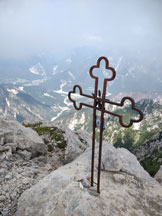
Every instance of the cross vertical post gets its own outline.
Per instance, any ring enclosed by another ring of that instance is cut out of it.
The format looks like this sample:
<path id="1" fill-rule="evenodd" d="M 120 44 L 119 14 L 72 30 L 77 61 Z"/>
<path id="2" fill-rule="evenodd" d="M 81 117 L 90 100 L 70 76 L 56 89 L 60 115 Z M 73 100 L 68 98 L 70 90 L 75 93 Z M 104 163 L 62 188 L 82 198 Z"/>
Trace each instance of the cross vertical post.
<path id="1" fill-rule="evenodd" d="M 109 67 L 109 62 L 107 58 L 103 56 L 104 57 L 100 57 L 97 61 L 97 64 L 91 67 L 89 73 L 92 78 L 95 79 L 95 85 L 94 92 L 93 96 L 85 94 L 82 92 L 82 88 L 78 85 L 73 86 L 73 91 L 70 91 L 68 95 L 70 101 L 72 101 L 74 106 L 76 110 L 79 110 L 84 106 L 91 108 L 93 108 L 93 119 L 92 126 L 93 124 L 92 137 L 92 148 L 91 169 L 91 185 L 93 188 L 94 178 L 94 169 L 95 149 L 95 141 L 96 121 L 96 110 L 100 111 L 101 112 L 100 119 L 100 130 L 99 143 L 98 164 L 97 185 L 97 192 L 100 193 L 100 186 L 101 166 L 102 148 L 102 144 L 104 125 L 104 113 L 109 114 L 115 116 L 119 118 L 119 122 L 121 126 L 126 128 L 130 127 L 135 123 L 140 122 L 143 118 L 143 114 L 140 110 L 135 107 L 135 103 L 133 99 L 130 97 L 123 97 L 120 103 L 110 101 L 110 100 L 106 99 L 106 94 L 107 82 L 115 79 L 116 73 L 115 69 L 111 67 Z M 123 117 L 122 115 L 111 112 L 110 111 L 105 109 L 105 103 L 118 106 L 121 107 L 124 105 L 125 100 L 129 100 L 131 103 L 132 110 L 136 111 L 139 115 L 139 119 L 131 119 L 129 124 L 126 125 L 123 121 Z M 112 74 L 111 78 L 106 78 L 104 79 L 102 95 L 101 96 L 99 92 L 99 98 L 97 94 L 98 92 L 98 77 L 94 75 L 94 74 L 93 70 L 100 67 L 100 63 L 103 59 L 105 62 L 105 69 L 109 70 L 113 73 Z M 79 106 L 76 105 L 76 101 L 72 98 L 72 94 L 75 94 L 77 88 L 78 88 L 80 95 L 93 100 L 93 105 L 92 105 L 82 102 L 79 103 Z"/>
<path id="2" fill-rule="evenodd" d="M 92 150 L 91 165 L 91 185 L 93 188 L 94 178 L 94 165 L 95 149 L 95 136 L 96 120 L 96 108 L 95 110 L 97 103 L 96 99 L 97 97 L 98 83 L 98 79 L 96 79 L 95 82 L 94 97 L 94 102 L 93 107 L 94 105 L 93 112 L 93 120 L 92 124 L 93 128 L 92 139 Z M 92 69 L 94 68 L 90 69 L 90 70 L 94 70 Z"/>

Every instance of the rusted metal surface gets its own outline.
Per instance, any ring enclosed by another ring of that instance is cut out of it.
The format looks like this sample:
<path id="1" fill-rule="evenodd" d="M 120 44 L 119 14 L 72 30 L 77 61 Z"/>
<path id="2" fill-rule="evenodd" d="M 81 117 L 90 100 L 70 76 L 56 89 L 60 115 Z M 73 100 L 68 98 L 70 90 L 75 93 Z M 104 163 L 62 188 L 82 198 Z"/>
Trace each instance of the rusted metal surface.
<path id="1" fill-rule="evenodd" d="M 127 128 L 131 127 L 134 123 L 140 122 L 143 118 L 143 114 L 140 110 L 135 107 L 135 101 L 130 97 L 123 97 L 120 103 L 113 102 L 106 98 L 107 82 L 114 80 L 116 76 L 116 72 L 114 68 L 110 67 L 109 66 L 109 62 L 107 58 L 105 57 L 101 57 L 97 60 L 97 64 L 91 67 L 89 71 L 90 76 L 95 80 L 95 84 L 94 93 L 91 95 L 83 94 L 82 89 L 79 85 L 74 85 L 73 90 L 69 92 L 68 96 L 70 101 L 73 102 L 74 107 L 76 110 L 80 110 L 83 106 L 85 106 L 93 109 L 93 119 L 92 126 L 93 124 L 92 143 L 92 148 L 91 169 L 91 186 L 93 186 L 94 182 L 94 162 L 95 150 L 96 120 L 96 113 L 97 109 L 101 113 L 100 118 L 100 128 L 99 147 L 98 164 L 97 185 L 97 192 L 100 193 L 100 184 L 101 164 L 102 148 L 102 144 L 104 125 L 104 114 L 109 114 L 115 116 L 119 118 L 119 122 L 121 126 Z M 129 124 L 125 124 L 123 121 L 123 116 L 119 114 L 111 112 L 110 111 L 105 109 L 105 104 L 109 104 L 119 106 L 117 107 L 122 107 L 124 104 L 125 100 L 129 100 L 131 103 L 132 110 L 136 111 L 139 115 L 139 119 L 130 119 L 130 120 Z M 109 78 L 105 78 L 104 80 L 102 92 L 98 89 L 98 82 L 99 78 L 93 74 L 93 70 L 97 68 L 100 68 L 100 63 L 101 61 L 105 61 L 105 69 L 109 70 L 112 72 L 112 76 Z M 76 100 L 72 98 L 72 94 L 76 94 L 78 88 L 79 94 L 85 98 L 89 98 L 93 100 L 93 105 L 82 102 L 80 102 L 78 107 Z"/>

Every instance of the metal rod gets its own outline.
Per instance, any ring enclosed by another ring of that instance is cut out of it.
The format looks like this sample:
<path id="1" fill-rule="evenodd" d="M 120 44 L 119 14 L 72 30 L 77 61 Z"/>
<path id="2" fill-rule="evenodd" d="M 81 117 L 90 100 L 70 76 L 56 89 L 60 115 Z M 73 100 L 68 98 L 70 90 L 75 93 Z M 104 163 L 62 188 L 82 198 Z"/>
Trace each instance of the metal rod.
<path id="1" fill-rule="evenodd" d="M 93 127 L 92 142 L 92 151 L 91 166 L 91 185 L 93 188 L 94 176 L 94 165 L 95 151 L 95 131 L 96 127 L 95 129 L 96 119 L 96 110 L 94 107 L 93 112 Z"/>
<path id="2" fill-rule="evenodd" d="M 99 145 L 99 149 L 98 164 L 98 170 L 97 185 L 97 192 L 100 193 L 100 182 L 101 168 L 101 164 L 102 150 L 102 144 L 103 130 L 103 125 L 104 121 L 103 117 L 104 113 L 102 111 L 101 116 L 100 120 L 101 118 L 100 130 L 100 136 Z"/>
<path id="3" fill-rule="evenodd" d="M 94 102 L 93 115 L 93 121 L 92 125 L 93 123 L 93 127 L 92 142 L 92 151 L 91 166 L 91 185 L 93 188 L 94 176 L 94 167 L 95 151 L 95 133 L 96 129 L 95 131 L 96 127 L 96 100 L 97 96 L 98 84 L 98 79 L 99 78 L 95 79 L 95 83 L 94 96 L 93 94 L 94 98 Z M 90 68 L 90 72 L 92 69 L 93 68 Z"/>
<path id="4" fill-rule="evenodd" d="M 102 140 L 103 134 L 104 118 L 105 102 L 106 88 L 107 83 L 105 79 L 104 81 L 103 89 L 102 98 L 102 102 L 101 106 L 102 104 L 101 110 L 100 125 L 100 134 L 99 149 L 98 164 L 98 172 L 97 187 L 97 192 L 100 193 L 100 183 L 101 169 L 101 165 L 102 149 Z"/>

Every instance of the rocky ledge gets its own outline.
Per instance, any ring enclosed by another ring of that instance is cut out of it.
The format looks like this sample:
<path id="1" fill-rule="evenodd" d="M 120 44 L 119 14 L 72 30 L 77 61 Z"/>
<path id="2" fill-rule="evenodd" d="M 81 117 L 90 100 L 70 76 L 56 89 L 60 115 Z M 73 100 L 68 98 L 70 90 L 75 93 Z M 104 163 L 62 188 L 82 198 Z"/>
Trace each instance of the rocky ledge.
<path id="1" fill-rule="evenodd" d="M 103 143 L 102 171 L 101 174 L 101 194 L 96 193 L 96 188 L 90 187 L 90 170 L 91 148 L 89 148 L 72 162 L 63 166 L 52 172 L 29 189 L 22 194 L 18 202 L 18 207 L 15 216 L 70 216 L 100 216 L 98 215 L 107 216 L 162 216 L 162 186 L 146 172 L 140 165 L 135 156 L 125 149 L 121 148 L 117 149 L 107 143 Z M 95 183 L 96 181 L 97 163 L 95 163 Z M 95 159 L 97 159 L 98 151 L 98 147 L 96 147 Z"/>

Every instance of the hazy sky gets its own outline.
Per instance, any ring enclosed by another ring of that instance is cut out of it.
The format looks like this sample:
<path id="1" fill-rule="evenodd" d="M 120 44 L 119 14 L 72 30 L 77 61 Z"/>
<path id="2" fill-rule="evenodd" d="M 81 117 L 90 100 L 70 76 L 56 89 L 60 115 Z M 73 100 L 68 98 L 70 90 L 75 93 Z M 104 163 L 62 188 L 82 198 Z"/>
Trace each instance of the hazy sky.
<path id="1" fill-rule="evenodd" d="M 162 48 L 162 0 L 0 0 L 0 57 L 17 57 L 29 55 L 43 51 L 52 52 L 56 54 L 63 51 L 80 46 L 87 45 L 95 45 L 99 47 L 112 48 L 121 48 L 126 50 L 136 50 L 140 49 L 144 50 L 161 52 Z"/>

